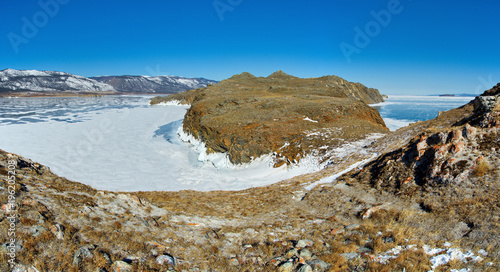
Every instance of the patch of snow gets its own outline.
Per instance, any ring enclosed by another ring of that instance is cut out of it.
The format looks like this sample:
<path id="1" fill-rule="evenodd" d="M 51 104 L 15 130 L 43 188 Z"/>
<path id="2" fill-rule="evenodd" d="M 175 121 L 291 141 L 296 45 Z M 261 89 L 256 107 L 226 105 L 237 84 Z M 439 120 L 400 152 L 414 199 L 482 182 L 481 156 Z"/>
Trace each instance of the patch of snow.
<path id="1" fill-rule="evenodd" d="M 155 105 L 166 106 L 178 106 L 187 107 L 187 108 L 191 106 L 188 104 L 181 104 L 181 101 L 177 100 L 170 100 L 172 101 L 162 102 Z"/>
<path id="2" fill-rule="evenodd" d="M 305 117 L 303 120 L 312 122 L 317 123 L 318 123 L 318 121 L 310 119 L 309 117 Z"/>
<path id="3" fill-rule="evenodd" d="M 445 254 L 441 254 L 433 257 L 431 259 L 432 269 L 434 269 L 439 266 L 444 265 L 448 263 L 453 260 L 457 260 L 467 264 L 468 260 L 469 259 L 475 262 L 479 262 L 483 260 L 483 258 L 473 255 L 475 254 L 470 251 L 465 252 L 467 253 L 462 253 L 461 249 L 451 248 L 447 250 Z"/>
<path id="4" fill-rule="evenodd" d="M 32 76 L 50 76 L 50 74 L 49 73 L 45 71 L 31 70 L 21 70 L 9 69 L 5 69 L 7 70 L 0 71 L 0 73 L 1 73 L 9 77 L 13 77 Z"/>
<path id="5" fill-rule="evenodd" d="M 477 252 L 480 254 L 486 257 L 487 255 L 488 257 L 488 252 L 485 250 L 484 249 L 481 249 Z"/>
<path id="6" fill-rule="evenodd" d="M 424 252 L 428 255 L 432 256 L 442 252 L 446 250 L 447 249 L 435 248 L 431 248 L 430 246 L 426 245 L 424 245 L 423 248 Z"/>
<path id="7" fill-rule="evenodd" d="M 185 85 L 191 87 L 191 88 L 195 88 L 196 87 L 198 83 L 197 80 L 193 79 L 183 78 L 178 77 L 180 78 L 176 78 L 175 80 L 177 83 Z"/>
<path id="8" fill-rule="evenodd" d="M 387 128 L 389 128 L 390 131 L 395 131 L 399 129 L 400 128 L 405 127 L 415 122 L 403 119 L 385 118 L 383 118 Z"/>
<path id="9" fill-rule="evenodd" d="M 432 272 L 439 266 L 448 264 L 450 261 L 457 260 L 467 264 L 468 261 L 479 262 L 484 259 L 476 255 L 472 252 L 468 251 L 464 254 L 460 249 L 452 248 L 447 249 L 436 248 L 432 248 L 428 245 L 424 245 L 423 249 L 426 254 L 432 256 L 430 260 L 432 269 L 428 272 Z M 419 248 L 415 245 L 411 245 L 407 246 L 398 246 L 382 254 L 376 256 L 372 256 L 373 260 L 386 265 L 388 260 L 397 258 L 397 257 L 402 251 L 411 249 L 416 250 Z M 465 269 L 458 270 L 450 270 L 453 271 L 460 271 L 458 272 L 470 271 Z M 441 252 L 446 251 L 446 253 L 434 256 L 433 255 L 441 253 Z"/>
<path id="10" fill-rule="evenodd" d="M 323 178 L 305 187 L 306 190 L 311 190 L 319 184 L 330 183 L 334 182 L 337 178 L 347 173 L 356 168 L 360 167 L 364 165 L 372 160 L 377 157 L 377 154 L 373 154 L 370 158 L 364 160 L 353 164 L 344 170 L 333 175 L 325 178 Z"/>

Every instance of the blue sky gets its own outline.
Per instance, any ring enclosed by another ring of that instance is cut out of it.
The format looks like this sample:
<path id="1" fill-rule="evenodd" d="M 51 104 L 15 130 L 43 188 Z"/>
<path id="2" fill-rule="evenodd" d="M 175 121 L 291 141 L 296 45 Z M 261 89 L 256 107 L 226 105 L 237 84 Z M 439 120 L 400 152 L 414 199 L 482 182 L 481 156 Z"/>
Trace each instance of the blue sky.
<path id="1" fill-rule="evenodd" d="M 300 77 L 317 77 L 325 75 L 335 75 L 379 89 L 383 94 L 479 93 L 500 81 L 500 15 L 500 2 L 492 0 L 476 1 L 387 0 L 379 1 L 344 0 L 340 1 L 206 0 L 159 1 L 72 0 L 10 1 L 2 0 L 0 14 L 0 68 L 55 70 L 87 76 L 110 75 L 176 75 L 221 80 L 244 71 L 260 76 L 266 76 L 279 69 Z"/>

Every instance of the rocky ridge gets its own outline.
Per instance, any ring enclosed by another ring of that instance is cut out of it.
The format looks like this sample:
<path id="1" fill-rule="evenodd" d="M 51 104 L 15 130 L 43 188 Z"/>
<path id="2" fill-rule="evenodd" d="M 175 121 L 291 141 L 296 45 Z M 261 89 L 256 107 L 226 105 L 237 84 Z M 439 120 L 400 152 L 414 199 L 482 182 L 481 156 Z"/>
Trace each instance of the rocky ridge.
<path id="1" fill-rule="evenodd" d="M 165 93 L 169 94 L 182 92 L 193 89 L 201 88 L 211 84 L 216 84 L 219 82 L 202 78 L 188 78 L 176 76 L 133 76 L 125 75 L 123 76 L 108 76 L 92 77 L 91 79 L 110 85 L 120 92 L 131 93 Z"/>
<path id="2" fill-rule="evenodd" d="M 17 93 L 20 92 L 39 92 L 43 93 L 54 92 L 73 92 L 96 93 L 115 93 L 116 91 L 112 86 L 84 77 L 62 72 L 29 70 L 22 70 L 7 69 L 0 71 L 0 93 L 11 92 Z"/>
<path id="3" fill-rule="evenodd" d="M 428 128 L 418 134 L 404 147 L 381 156 L 374 162 L 368 165 L 369 171 L 357 174 L 362 180 L 368 180 L 377 187 L 385 186 L 400 193 L 411 194 L 416 190 L 431 190 L 431 188 L 455 185 L 467 184 L 475 176 L 483 176 L 493 170 L 492 165 L 500 165 L 500 158 L 498 154 L 500 123 L 500 83 L 463 107 L 469 110 L 469 115 L 455 121 L 450 127 L 434 127 Z"/>
<path id="4" fill-rule="evenodd" d="M 86 94 L 110 94 L 133 93 L 176 93 L 198 88 L 205 87 L 210 84 L 215 84 L 218 82 L 202 78 L 187 78 L 175 76 L 157 76 L 153 77 L 145 76 L 107 76 L 88 78 L 68 73 L 52 71 L 24 70 L 5 69 L 0 72 L 0 95 L 5 96 L 34 96 L 38 95 L 43 96 L 59 96 L 64 95 L 68 96 Z"/>
<path id="5" fill-rule="evenodd" d="M 205 144 L 208 153 L 226 153 L 229 161 L 235 164 L 246 163 L 264 155 L 273 154 L 274 166 L 298 164 L 304 158 L 311 155 L 322 146 L 339 146 L 345 142 L 360 140 L 372 133 L 384 133 L 389 132 L 378 112 L 365 104 L 384 101 L 378 90 L 368 88 L 358 83 L 352 83 L 335 76 L 303 79 L 288 75 L 280 70 L 265 78 L 254 76 L 248 73 L 236 75 L 215 85 L 165 97 L 152 99 L 152 104 L 173 101 L 191 105 L 185 116 L 183 123 L 183 131 Z M 327 161 L 321 154 L 315 154 Z"/>

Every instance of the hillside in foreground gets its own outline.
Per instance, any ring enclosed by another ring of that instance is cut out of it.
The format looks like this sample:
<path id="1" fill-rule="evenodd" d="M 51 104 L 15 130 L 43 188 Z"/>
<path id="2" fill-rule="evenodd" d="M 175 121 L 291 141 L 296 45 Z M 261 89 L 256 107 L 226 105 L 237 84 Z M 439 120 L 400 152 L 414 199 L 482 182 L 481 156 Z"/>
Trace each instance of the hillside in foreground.
<path id="1" fill-rule="evenodd" d="M 0 174 L 4 190 L 0 191 L 2 203 L 8 203 L 10 177 L 15 176 L 15 192 L 16 212 L 8 205 L 2 205 L 0 238 L 3 244 L 0 265 L 2 271 L 9 271 L 7 252 L 14 248 L 18 271 L 205 271 L 348 271 L 444 271 L 466 268 L 476 271 L 498 271 L 500 267 L 500 208 L 498 201 L 500 196 L 499 175 L 500 84 L 467 105 L 441 114 L 436 119 L 416 123 L 389 134 L 366 147 L 367 153 L 378 152 L 379 156 L 364 165 L 351 166 L 369 156 L 361 154 L 344 159 L 321 171 L 297 177 L 268 186 L 240 191 L 198 192 L 194 191 L 121 193 L 100 191 L 55 175 L 46 167 L 16 155 L 0 151 Z M 15 217 L 16 241 L 11 245 L 7 230 L 11 227 L 8 217 Z M 15 164 L 16 174 L 9 173 L 9 165 Z"/>

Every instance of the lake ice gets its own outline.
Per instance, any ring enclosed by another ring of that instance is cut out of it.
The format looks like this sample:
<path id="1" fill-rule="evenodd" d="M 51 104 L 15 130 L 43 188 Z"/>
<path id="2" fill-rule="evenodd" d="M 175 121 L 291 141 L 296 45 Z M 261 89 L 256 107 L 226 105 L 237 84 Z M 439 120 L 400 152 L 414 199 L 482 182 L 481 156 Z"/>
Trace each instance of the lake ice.
<path id="1" fill-rule="evenodd" d="M 68 179 L 84 183 L 98 189 L 117 191 L 147 191 L 162 190 L 173 191 L 189 189 L 202 191 L 215 190 L 237 190 L 270 184 L 301 174 L 321 169 L 324 165 L 315 164 L 313 158 L 303 161 L 300 165 L 288 169 L 284 167 L 276 169 L 269 167 L 271 160 L 270 156 L 265 156 L 250 164 L 237 166 L 231 165 L 222 154 L 207 156 L 203 154 L 203 145 L 199 143 L 189 144 L 182 141 L 177 134 L 187 107 L 177 106 L 149 106 L 150 96 L 106 96 L 91 98 L 0 98 L 0 148 L 29 158 L 50 167 L 53 172 Z M 390 100 L 379 105 L 382 116 L 392 130 L 415 120 L 393 114 L 402 108 L 407 108 L 408 100 Z M 445 105 L 447 109 L 469 102 L 463 99 L 456 99 Z M 446 110 L 433 104 L 434 110 Z M 431 100 L 442 106 L 438 99 L 432 98 Z M 360 142 L 357 146 L 363 146 L 365 142 Z"/>

